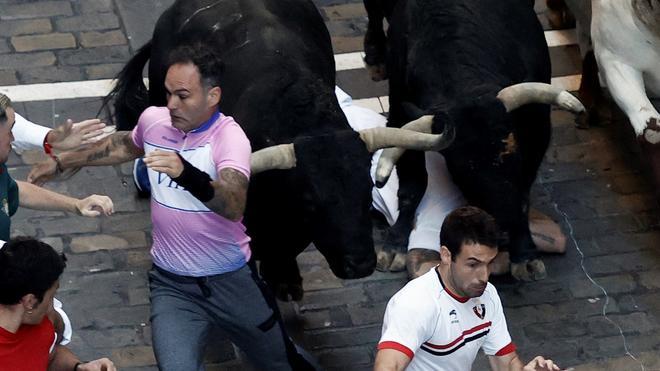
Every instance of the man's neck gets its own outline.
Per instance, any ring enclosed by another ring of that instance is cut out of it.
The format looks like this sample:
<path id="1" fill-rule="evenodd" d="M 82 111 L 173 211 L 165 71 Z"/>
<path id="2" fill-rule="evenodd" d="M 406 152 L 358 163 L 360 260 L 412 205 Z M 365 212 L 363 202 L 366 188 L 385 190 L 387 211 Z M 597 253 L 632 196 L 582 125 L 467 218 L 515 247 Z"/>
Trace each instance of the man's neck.
<path id="1" fill-rule="evenodd" d="M 449 291 L 454 297 L 459 297 L 461 298 L 466 297 L 456 289 L 449 273 L 450 267 L 447 265 L 440 263 L 436 268 L 440 276 L 445 289 Z"/>
<path id="2" fill-rule="evenodd" d="M 8 306 L 9 305 L 0 305 L 0 327 L 7 331 L 15 334 L 21 326 L 22 322 L 23 315 L 22 310 L 18 307 L 22 305 L 20 304 Z"/>

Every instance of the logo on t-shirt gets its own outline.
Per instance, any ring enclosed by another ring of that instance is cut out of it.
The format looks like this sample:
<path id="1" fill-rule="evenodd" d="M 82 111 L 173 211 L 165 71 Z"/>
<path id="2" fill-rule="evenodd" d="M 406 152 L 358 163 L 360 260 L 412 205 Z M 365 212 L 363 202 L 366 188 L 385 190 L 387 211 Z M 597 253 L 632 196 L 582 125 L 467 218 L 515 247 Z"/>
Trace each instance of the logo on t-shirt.
<path id="1" fill-rule="evenodd" d="M 478 318 L 483 319 L 484 319 L 486 313 L 485 305 L 483 304 L 479 304 L 474 306 L 473 307 L 473 311 Z"/>
<path id="2" fill-rule="evenodd" d="M 457 313 L 455 309 L 454 309 L 449 312 L 450 320 L 450 321 L 453 325 L 455 323 L 459 323 L 457 316 Z"/>

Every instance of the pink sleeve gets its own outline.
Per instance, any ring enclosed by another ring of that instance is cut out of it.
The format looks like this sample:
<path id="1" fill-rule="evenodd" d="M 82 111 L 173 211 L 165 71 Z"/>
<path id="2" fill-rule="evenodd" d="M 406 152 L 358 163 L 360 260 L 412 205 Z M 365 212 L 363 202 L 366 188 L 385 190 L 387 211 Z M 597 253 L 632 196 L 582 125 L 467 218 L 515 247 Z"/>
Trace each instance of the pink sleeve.
<path id="1" fill-rule="evenodd" d="M 219 139 L 217 145 L 213 146 L 213 157 L 216 167 L 217 172 L 224 168 L 231 168 L 239 171 L 249 179 L 250 175 L 250 162 L 251 148 L 249 140 L 239 125 L 230 118 L 226 118 L 223 120 L 231 120 L 224 123 L 219 135 Z"/>

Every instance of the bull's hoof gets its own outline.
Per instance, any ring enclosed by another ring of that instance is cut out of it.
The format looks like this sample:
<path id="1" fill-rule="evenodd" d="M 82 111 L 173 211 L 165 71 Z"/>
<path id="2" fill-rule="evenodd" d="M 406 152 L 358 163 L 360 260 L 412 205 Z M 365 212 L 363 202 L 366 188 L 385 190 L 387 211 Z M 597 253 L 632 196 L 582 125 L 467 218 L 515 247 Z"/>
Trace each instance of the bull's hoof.
<path id="1" fill-rule="evenodd" d="M 377 257 L 376 270 L 383 272 L 385 272 L 389 271 L 390 266 L 394 258 L 394 253 L 393 251 L 385 250 L 379 250 L 381 251 L 377 251 Z"/>
<path id="2" fill-rule="evenodd" d="M 392 272 L 400 272 L 406 269 L 406 253 L 397 252 L 394 257 L 389 267 L 389 271 Z"/>
<path id="3" fill-rule="evenodd" d="M 513 278 L 519 281 L 529 282 L 533 281 L 532 276 L 527 267 L 527 261 L 518 263 L 511 263 L 511 274 Z"/>
<path id="4" fill-rule="evenodd" d="M 370 65 L 365 63 L 365 66 L 371 79 L 374 81 L 381 81 L 387 79 L 388 75 L 387 74 L 387 69 L 385 64 L 384 63 L 380 63 L 375 65 Z"/>
<path id="5" fill-rule="evenodd" d="M 538 259 L 535 259 L 528 262 L 527 267 L 533 280 L 537 281 L 547 278 L 547 273 L 546 268 L 542 260 Z"/>
<path id="6" fill-rule="evenodd" d="M 528 282 L 542 280 L 547 278 L 547 272 L 544 263 L 539 259 L 534 259 L 534 260 L 517 263 L 511 263 L 511 274 L 516 280 Z"/>
<path id="7" fill-rule="evenodd" d="M 286 302 L 293 301 L 298 301 L 302 300 L 303 296 L 303 288 L 301 284 L 295 284 L 277 283 L 274 288 L 274 292 L 278 300 Z"/>
<path id="8" fill-rule="evenodd" d="M 440 255 L 437 251 L 421 248 L 411 248 L 406 255 L 406 266 L 408 273 L 408 278 L 412 280 L 426 273 L 439 264 L 441 259 Z M 507 265 L 508 267 L 508 260 Z"/>

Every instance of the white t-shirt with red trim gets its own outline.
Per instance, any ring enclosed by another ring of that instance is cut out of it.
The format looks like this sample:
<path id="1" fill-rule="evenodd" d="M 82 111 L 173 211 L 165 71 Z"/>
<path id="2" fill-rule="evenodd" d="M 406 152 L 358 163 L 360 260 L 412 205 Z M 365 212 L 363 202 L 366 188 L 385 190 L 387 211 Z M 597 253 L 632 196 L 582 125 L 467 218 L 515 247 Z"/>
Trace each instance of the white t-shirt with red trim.
<path id="1" fill-rule="evenodd" d="M 407 370 L 417 371 L 438 370 L 453 371 L 470 370 L 480 348 L 488 355 L 502 356 L 515 351 L 516 347 L 512 342 L 507 327 L 500 299 L 494 286 L 489 283 L 483 294 L 476 298 L 460 298 L 446 290 L 437 269 L 432 269 L 427 273 L 411 281 L 391 298 L 386 308 L 381 338 L 377 349 L 395 349 L 407 355 L 411 360 Z"/>

